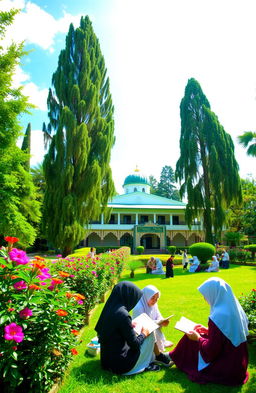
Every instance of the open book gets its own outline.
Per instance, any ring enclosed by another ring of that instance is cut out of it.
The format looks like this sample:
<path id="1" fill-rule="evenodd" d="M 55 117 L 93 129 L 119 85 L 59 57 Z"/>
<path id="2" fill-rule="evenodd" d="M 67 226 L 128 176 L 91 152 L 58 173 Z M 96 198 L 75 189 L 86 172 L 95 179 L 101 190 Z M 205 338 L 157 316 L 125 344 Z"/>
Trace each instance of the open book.
<path id="1" fill-rule="evenodd" d="M 159 325 L 165 321 L 170 321 L 168 320 L 174 316 L 175 315 L 171 315 L 165 318 L 163 318 L 156 323 Z"/>
<path id="2" fill-rule="evenodd" d="M 195 325 L 197 325 L 198 324 L 182 316 L 179 321 L 177 321 L 174 327 L 178 330 L 179 330 L 185 333 L 189 333 L 188 332 L 193 330 Z"/>
<path id="3" fill-rule="evenodd" d="M 142 313 L 140 315 L 131 321 L 137 325 L 134 328 L 134 329 L 137 334 L 141 334 L 141 331 L 142 327 L 147 329 L 149 330 L 149 334 L 153 331 L 160 327 L 159 326 L 159 325 L 149 317 L 146 313 Z"/>

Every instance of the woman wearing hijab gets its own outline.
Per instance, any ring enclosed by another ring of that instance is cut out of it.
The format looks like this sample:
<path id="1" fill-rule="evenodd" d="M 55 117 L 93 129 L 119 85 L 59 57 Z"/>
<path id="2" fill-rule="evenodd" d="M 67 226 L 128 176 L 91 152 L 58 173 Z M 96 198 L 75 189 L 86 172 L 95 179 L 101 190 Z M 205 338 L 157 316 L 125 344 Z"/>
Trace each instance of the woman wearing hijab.
<path id="1" fill-rule="evenodd" d="M 155 258 L 155 269 L 152 270 L 152 274 L 165 274 L 164 270 L 163 269 L 163 265 L 160 259 L 159 258 Z"/>
<path id="2" fill-rule="evenodd" d="M 248 364 L 247 339 L 248 331 L 248 320 L 240 304 L 234 295 L 230 286 L 222 279 L 214 277 L 204 282 L 198 289 L 205 299 L 209 304 L 211 308 L 208 325 L 208 329 L 200 325 L 195 325 L 194 330 L 186 334 L 180 341 L 174 350 L 170 352 L 170 356 L 178 368 L 185 372 L 192 381 L 200 383 L 217 383 L 227 385 L 239 385 L 245 383 L 248 378 L 247 368 Z"/>
<path id="3" fill-rule="evenodd" d="M 200 268 L 200 261 L 199 261 L 197 256 L 193 256 L 193 260 L 190 263 L 189 272 L 195 273 L 193 272 L 198 272 Z"/>
<path id="4" fill-rule="evenodd" d="M 154 358 L 153 352 L 155 339 L 153 334 L 149 334 L 147 329 L 142 328 L 141 334 L 137 335 L 134 330 L 131 317 L 129 313 L 134 307 L 142 296 L 142 291 L 133 283 L 124 281 L 117 284 L 112 291 L 105 305 L 95 328 L 100 342 L 100 352 L 102 368 L 114 372 L 112 373 L 129 375 L 141 372 L 148 368 L 150 371 L 159 371 L 159 366 L 149 364 Z"/>
<path id="5" fill-rule="evenodd" d="M 160 296 L 160 292 L 156 287 L 152 285 L 148 285 L 142 289 L 142 296 L 137 304 L 133 310 L 133 318 L 135 318 L 141 314 L 145 313 L 152 319 L 157 323 L 163 320 L 163 318 L 160 312 L 158 307 L 157 302 Z M 169 347 L 173 345 L 173 343 L 169 341 L 166 341 L 165 337 L 161 330 L 161 326 L 166 326 L 170 323 L 168 320 L 164 320 L 159 326 L 160 326 L 155 332 L 156 344 L 160 352 L 164 351 L 166 347 Z M 156 356 L 156 361 L 159 356 Z"/>
<path id="6" fill-rule="evenodd" d="M 208 272 L 218 272 L 219 270 L 219 262 L 217 258 L 217 256 L 213 256 L 212 259 L 211 265 L 208 267 L 209 268 L 204 271 Z"/>

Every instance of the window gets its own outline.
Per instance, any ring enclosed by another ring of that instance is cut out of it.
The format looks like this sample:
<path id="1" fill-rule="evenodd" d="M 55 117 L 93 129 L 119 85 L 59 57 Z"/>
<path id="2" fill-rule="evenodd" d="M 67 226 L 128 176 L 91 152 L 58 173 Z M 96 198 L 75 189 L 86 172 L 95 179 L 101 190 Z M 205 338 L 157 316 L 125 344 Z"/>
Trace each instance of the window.
<path id="1" fill-rule="evenodd" d="M 148 222 L 148 216 L 144 215 L 142 215 L 140 221 L 142 222 L 140 223 L 144 223 Z"/>
<path id="2" fill-rule="evenodd" d="M 145 188 L 142 188 L 142 192 L 145 192 Z"/>
<path id="3" fill-rule="evenodd" d="M 158 221 L 157 219 L 158 224 L 163 225 L 165 225 L 165 216 L 158 216 Z"/>
<path id="4" fill-rule="evenodd" d="M 131 216 L 129 215 L 124 215 L 123 219 L 123 223 L 126 224 L 131 224 Z"/>
<path id="5" fill-rule="evenodd" d="M 138 191 L 137 190 L 136 186 L 134 189 L 134 192 Z"/>
<path id="6" fill-rule="evenodd" d="M 173 225 L 179 225 L 179 216 L 173 216 Z"/>
<path id="7" fill-rule="evenodd" d="M 109 224 L 115 224 L 115 217 L 112 213 L 109 221 Z"/>

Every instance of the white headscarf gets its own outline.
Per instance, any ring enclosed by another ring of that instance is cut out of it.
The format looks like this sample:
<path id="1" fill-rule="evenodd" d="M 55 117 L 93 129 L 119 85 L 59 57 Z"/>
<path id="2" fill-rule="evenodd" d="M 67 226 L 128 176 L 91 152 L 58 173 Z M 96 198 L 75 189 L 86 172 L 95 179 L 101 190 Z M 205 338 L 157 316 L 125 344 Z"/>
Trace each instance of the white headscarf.
<path id="1" fill-rule="evenodd" d="M 193 256 L 193 264 L 198 264 L 199 266 L 200 262 L 197 256 Z"/>
<path id="2" fill-rule="evenodd" d="M 230 341 L 236 347 L 247 340 L 246 338 L 248 334 L 248 320 L 245 313 L 236 297 L 233 293 L 231 287 L 222 278 L 212 277 L 204 282 L 201 286 L 198 287 L 199 292 L 203 295 L 211 307 L 210 318 L 221 331 Z"/>
<path id="3" fill-rule="evenodd" d="M 134 318 L 142 312 L 144 312 L 154 320 L 158 318 L 160 314 L 157 303 L 154 304 L 156 305 L 150 306 L 148 305 L 148 301 L 157 293 L 159 293 L 159 298 L 160 296 L 160 292 L 156 287 L 152 285 L 148 285 L 141 290 L 143 294 L 141 298 L 135 307 L 133 311 L 133 316 Z"/>

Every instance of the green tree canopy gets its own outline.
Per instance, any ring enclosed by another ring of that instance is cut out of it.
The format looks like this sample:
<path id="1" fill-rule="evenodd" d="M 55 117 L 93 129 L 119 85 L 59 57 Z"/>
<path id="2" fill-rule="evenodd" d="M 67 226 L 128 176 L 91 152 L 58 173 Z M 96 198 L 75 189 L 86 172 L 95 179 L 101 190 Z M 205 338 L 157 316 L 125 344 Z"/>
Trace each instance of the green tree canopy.
<path id="1" fill-rule="evenodd" d="M 247 151 L 247 155 L 256 157 L 256 132 L 246 131 L 248 132 L 243 132 L 245 133 L 240 136 L 238 136 L 238 140 L 241 145 L 246 148 L 248 147 Z"/>
<path id="2" fill-rule="evenodd" d="M 181 187 L 180 192 L 182 196 L 187 195 L 188 201 L 186 211 L 186 220 L 190 226 L 195 217 L 202 214 L 205 233 L 205 238 L 206 242 L 213 243 L 212 227 L 217 235 L 220 232 L 225 221 L 226 209 L 233 201 L 240 203 L 242 198 L 240 179 L 238 173 L 238 165 L 235 158 L 234 151 L 234 146 L 230 136 L 219 122 L 217 116 L 211 111 L 209 102 L 203 92 L 198 82 L 193 78 L 189 80 L 185 89 L 185 94 L 180 105 L 181 128 L 180 145 L 180 157 L 176 165 L 176 177 L 181 183 Z"/>
<path id="3" fill-rule="evenodd" d="M 173 170 L 171 166 L 170 166 L 165 165 L 162 169 L 160 177 L 160 180 L 158 184 L 157 191 L 157 195 L 168 198 L 178 200 L 180 200 L 179 193 L 176 188 L 175 184 L 175 175 Z"/>
<path id="4" fill-rule="evenodd" d="M 22 88 L 12 88 L 12 80 L 16 67 L 20 62 L 20 58 L 24 54 L 22 44 L 16 44 L 14 43 L 7 48 L 0 47 L 0 154 L 0 234 L 4 236 L 8 235 L 20 237 L 20 243 L 24 245 L 32 244 L 36 236 L 36 232 L 33 226 L 33 222 L 38 222 L 40 218 L 40 204 L 36 200 L 36 190 L 33 184 L 31 176 L 26 169 L 28 155 L 16 146 L 17 140 L 21 133 L 21 128 L 18 118 L 22 113 L 27 112 L 30 107 L 26 97 L 22 93 Z M 0 39 L 2 40 L 4 36 L 6 27 L 12 24 L 13 19 L 17 12 L 15 9 L 8 12 L 0 12 Z"/>
<path id="5" fill-rule="evenodd" d="M 28 125 L 25 132 L 21 148 L 21 150 L 27 153 L 27 161 L 25 166 L 28 171 L 30 170 L 30 162 L 31 144 L 31 123 L 28 123 Z"/>
<path id="6" fill-rule="evenodd" d="M 243 202 L 241 205 L 233 204 L 230 206 L 229 213 L 228 217 L 229 219 L 228 223 L 232 231 L 240 232 L 248 235 L 252 235 L 256 236 L 256 183 L 255 179 L 241 179 L 242 192 L 243 198 Z"/>
<path id="7" fill-rule="evenodd" d="M 105 64 L 98 40 L 94 32 L 88 16 L 81 18 L 80 26 L 76 30 L 71 23 L 66 40 L 66 48 L 60 52 L 57 71 L 53 74 L 52 81 L 53 88 L 49 90 L 48 103 L 50 126 L 43 126 L 49 135 L 54 130 L 49 150 L 44 160 L 44 168 L 46 183 L 44 214 L 44 220 L 47 237 L 55 246 L 63 250 L 64 255 L 68 254 L 85 236 L 85 227 L 91 220 L 96 219 L 107 204 L 108 200 L 115 193 L 110 164 L 109 166 L 111 150 L 114 143 L 114 135 L 113 106 Z"/>

